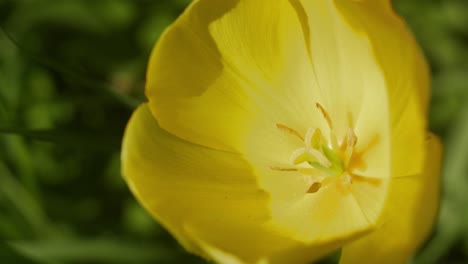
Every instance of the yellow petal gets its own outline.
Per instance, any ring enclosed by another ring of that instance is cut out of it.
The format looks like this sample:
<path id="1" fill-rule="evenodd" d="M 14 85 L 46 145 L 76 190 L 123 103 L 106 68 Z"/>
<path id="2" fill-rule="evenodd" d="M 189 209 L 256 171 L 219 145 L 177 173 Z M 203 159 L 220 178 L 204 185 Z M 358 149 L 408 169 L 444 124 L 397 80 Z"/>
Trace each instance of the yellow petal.
<path id="1" fill-rule="evenodd" d="M 367 36 L 371 44 L 374 55 L 383 71 L 387 85 L 392 129 L 392 157 L 393 163 L 406 164 L 406 166 L 393 166 L 393 176 L 404 176 L 418 174 L 422 171 L 424 163 L 424 141 L 430 82 L 428 65 L 421 51 L 414 38 L 402 19 L 396 15 L 390 6 L 389 1 L 375 1 L 367 0 L 359 1 L 335 0 L 336 5 L 343 16 L 355 30 Z"/>
<path id="2" fill-rule="evenodd" d="M 201 0 L 192 3 L 184 13 L 161 37 L 152 54 L 148 68 L 146 92 L 152 113 L 164 129 L 181 138 L 216 149 L 228 150 L 244 148 L 253 124 L 274 128 L 278 122 L 306 131 L 308 119 L 313 121 L 314 89 L 303 89 L 310 83 L 311 69 L 300 24 L 293 8 L 287 0 L 258 0 L 254 1 L 236 0 L 219 1 L 215 0 Z"/>
<path id="3" fill-rule="evenodd" d="M 228 264 L 244 264 L 245 262 L 236 256 L 224 251 L 220 250 L 218 247 L 211 245 L 200 239 L 198 239 L 197 242 L 201 249 L 205 252 L 207 252 L 211 259 L 217 263 Z M 266 263 L 268 264 L 265 259 L 261 259 L 257 261 L 254 262 L 257 264 L 261 264 Z M 187 228 L 187 230 L 192 236 L 197 237 L 199 237 L 195 234 L 196 233 Z M 254 264 L 253 261 L 252 264 Z"/>
<path id="4" fill-rule="evenodd" d="M 211 149 L 182 140 L 161 129 L 145 103 L 135 111 L 129 123 L 125 133 L 122 150 L 122 172 L 131 190 L 140 202 L 163 226 L 167 228 L 186 249 L 207 258 L 222 261 L 254 263 L 266 258 L 279 255 L 288 256 L 288 252 L 296 252 L 307 245 L 285 236 L 269 225 L 268 196 L 260 190 L 250 167 L 238 154 Z M 304 251 L 293 256 L 297 259 L 307 256 L 307 260 L 312 260 L 322 256 L 342 245 L 336 243 L 318 248 L 312 253 Z"/>
<path id="5" fill-rule="evenodd" d="M 378 1 L 383 7 L 370 14 L 370 1 L 340 1 L 260 0 L 256 1 L 236 0 L 223 1 L 200 0 L 192 3 L 183 15 L 162 36 L 152 55 L 148 71 L 147 93 L 150 110 L 157 121 L 156 131 L 168 131 L 180 146 L 173 156 L 157 148 L 145 166 L 138 163 L 140 150 L 135 150 L 135 159 L 130 164 L 130 183 L 140 199 L 189 249 L 210 255 L 196 239 L 242 260 L 258 261 L 261 257 L 297 250 L 297 242 L 304 249 L 323 242 L 334 244 L 351 239 L 373 228 L 382 211 L 390 177 L 407 175 L 420 169 L 424 151 L 422 141 L 424 124 L 421 103 L 416 91 L 419 86 L 396 83 L 389 77 L 400 74 L 379 56 L 381 49 L 373 34 L 380 38 L 382 28 L 393 27 L 388 1 Z M 277 129 L 277 124 L 284 124 L 302 135 L 311 127 L 324 131 L 324 135 L 333 135 L 327 129 L 333 125 L 336 137 L 342 140 L 351 126 L 358 138 L 355 150 L 361 156 L 362 166 L 354 168 L 353 173 L 373 179 L 355 183 L 344 196 L 338 188 L 324 188 L 314 195 L 306 195 L 310 184 L 304 175 L 271 171 L 271 166 L 285 167 L 292 152 L 300 146 L 297 139 Z M 180 197 L 171 192 L 169 186 L 179 186 L 183 175 L 192 175 L 191 171 L 177 169 L 175 178 L 161 178 L 171 172 L 169 164 L 176 168 L 181 164 L 157 161 L 177 158 L 183 148 L 198 149 L 201 154 L 192 159 L 200 164 L 189 163 L 192 171 L 207 170 L 213 165 L 219 172 L 229 168 L 223 177 L 195 177 L 182 187 L 187 188 L 186 196 L 190 201 L 177 208 L 167 205 Z M 242 174 L 246 177 L 239 191 L 232 186 L 234 213 L 225 208 L 220 191 L 208 196 L 205 187 Z M 256 220 L 251 222 L 238 215 L 246 190 L 253 202 L 242 209 L 240 215 L 253 214 Z M 228 215 L 231 220 L 221 226 L 213 223 L 211 215 Z M 187 220 L 179 220 L 193 204 L 203 203 Z M 158 198 L 148 186 L 166 184 L 162 196 Z M 323 105 L 333 123 L 328 122 L 314 106 L 317 102 Z M 363 27 L 360 15 L 379 26 Z M 248 231 L 254 238 L 254 246 L 242 239 Z M 412 157 L 404 166 L 392 166 L 403 161 L 403 157 Z M 162 168 L 158 177 L 153 177 L 155 168 Z M 257 193 L 260 188 L 269 193 L 270 197 Z M 186 230 L 191 230 L 198 238 L 193 240 Z M 314 253 L 318 255 L 333 249 L 328 248 Z M 346 13 L 348 4 L 355 13 Z M 231 153 L 242 153 L 248 164 L 238 155 Z M 396 90 L 404 95 L 400 99 Z M 140 142 L 141 148 L 148 146 Z"/>
<path id="6" fill-rule="evenodd" d="M 270 193 L 271 220 L 270 224 L 286 237 L 290 237 L 306 244 L 320 244 L 339 240 L 344 241 L 354 239 L 363 233 L 373 229 L 380 215 L 387 196 L 388 180 L 370 179 L 361 177 L 356 179 L 347 187 L 343 187 L 339 181 L 322 186 L 318 192 L 308 193 L 309 188 L 319 178 L 303 174 L 299 171 L 290 172 L 271 169 L 268 165 L 281 168 L 282 164 L 263 163 L 259 162 L 254 165 L 257 176 L 263 188 Z"/>
<path id="7" fill-rule="evenodd" d="M 353 129 L 358 139 L 355 150 L 363 155 L 364 165 L 356 168 L 353 172 L 359 175 L 376 178 L 387 178 L 391 177 L 390 168 L 390 106 L 387 93 L 388 85 L 385 79 L 385 74 L 376 59 L 372 51 L 372 45 L 367 35 L 356 30 L 341 13 L 338 6 L 332 1 L 321 1 L 295 0 L 297 13 L 302 19 L 305 37 L 309 39 L 309 48 L 314 74 L 311 78 L 315 78 L 319 92 L 318 100 L 328 112 L 333 124 L 337 138 L 341 139 L 345 137 L 350 127 Z"/>
<path id="8" fill-rule="evenodd" d="M 231 236 L 239 236 L 232 231 L 233 225 L 237 230 L 244 226 L 248 229 L 251 226 L 267 219 L 266 204 L 267 198 L 265 194 L 259 190 L 247 164 L 236 154 L 216 151 L 192 144 L 179 139 L 162 130 L 152 116 L 146 104 L 137 109 L 128 125 L 124 138 L 122 159 L 123 165 L 123 174 L 131 189 L 142 204 L 149 211 L 180 241 L 191 251 L 197 251 L 197 247 L 186 233 L 184 227 L 187 223 L 204 232 L 210 232 L 224 239 L 227 245 L 236 243 Z M 250 252 L 246 245 L 239 242 L 238 247 Z"/>
<path id="9" fill-rule="evenodd" d="M 430 136 L 427 143 L 427 151 L 428 155 L 425 162 L 425 169 L 424 173 L 410 177 L 393 178 L 390 188 L 390 193 L 386 207 L 379 224 L 379 229 L 365 237 L 344 247 L 342 251 L 341 263 L 346 264 L 363 263 L 361 264 L 386 263 L 391 264 L 406 263 L 421 245 L 429 234 L 436 216 L 439 200 L 439 181 L 441 157 L 441 144 L 438 138 L 434 136 Z"/>
<path id="10" fill-rule="evenodd" d="M 283 238 L 281 245 L 287 246 L 282 249 L 278 250 L 259 258 L 256 260 L 249 261 L 241 258 L 227 251 L 223 251 L 216 246 L 200 239 L 198 239 L 200 236 L 196 234 L 193 230 L 187 227 L 187 232 L 198 238 L 197 239 L 197 243 L 201 248 L 210 255 L 211 259 L 217 263 L 228 264 L 282 264 L 286 263 L 291 264 L 302 264 L 311 263 L 323 257 L 332 252 L 342 245 L 345 241 L 336 241 L 329 243 L 324 243 L 319 245 L 313 244 L 307 244 L 293 241 L 288 238 Z M 273 240 L 266 241 L 266 245 L 274 245 L 279 241 Z M 253 234 L 250 234 L 248 242 L 253 238 Z M 247 243 L 247 239 L 246 241 L 243 243 Z"/>
<path id="11" fill-rule="evenodd" d="M 367 33 L 374 49 L 375 55 L 379 62 L 385 69 L 385 73 L 387 77 L 387 81 L 393 83 L 389 86 L 395 90 L 389 92 L 396 94 L 400 92 L 399 97 L 411 96 L 413 91 L 417 91 L 417 97 L 421 108 L 425 113 L 428 107 L 430 92 L 430 73 L 429 66 L 422 51 L 417 43 L 408 27 L 402 18 L 396 14 L 391 6 L 390 0 L 361 0 L 355 1 L 335 0 L 340 10 L 352 25 L 358 30 Z M 410 87 L 410 93 L 403 87 Z M 398 52 L 395 51 L 397 47 Z"/>
<path id="12" fill-rule="evenodd" d="M 309 76 L 310 88 L 315 91 L 314 98 L 323 104 L 330 117 L 331 122 L 327 122 L 327 114 L 320 115 L 312 120 L 306 120 L 306 124 L 312 127 L 316 125 L 323 131 L 327 131 L 327 125 L 336 129 L 337 138 L 343 139 L 349 130 L 349 126 L 353 127 L 358 138 L 356 148 L 365 164 L 351 172 L 370 178 L 355 182 L 348 192 L 343 193 L 338 187 L 330 186 L 310 195 L 307 191 L 313 183 L 310 177 L 296 172 L 273 171 L 270 167 L 284 167 L 288 158 L 279 156 L 291 154 L 294 148 L 288 149 L 296 138 L 279 131 L 271 133 L 263 122 L 252 132 L 251 143 L 244 153 L 254 166 L 261 186 L 271 194 L 272 225 L 284 230 L 286 235 L 308 243 L 330 241 L 346 237 L 351 238 L 364 231 L 373 228 L 382 210 L 387 194 L 387 182 L 392 175 L 390 146 L 391 140 L 390 117 L 385 77 L 373 53 L 371 44 L 366 36 L 358 32 L 341 17 L 340 13 L 330 1 L 304 1 L 293 5 L 300 21 L 306 21 L 310 42 L 311 59 L 310 63 L 313 67 L 313 74 Z M 301 126 L 290 126 L 301 133 L 308 131 Z"/>

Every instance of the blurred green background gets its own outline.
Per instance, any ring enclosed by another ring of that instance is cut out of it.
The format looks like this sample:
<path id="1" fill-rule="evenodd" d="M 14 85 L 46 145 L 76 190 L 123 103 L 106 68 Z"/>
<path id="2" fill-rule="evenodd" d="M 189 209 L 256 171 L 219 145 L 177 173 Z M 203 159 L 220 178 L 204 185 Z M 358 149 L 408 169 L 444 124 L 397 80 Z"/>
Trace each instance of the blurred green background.
<path id="1" fill-rule="evenodd" d="M 184 252 L 170 236 L 140 208 L 121 179 L 119 159 L 120 142 L 126 122 L 135 106 L 144 99 L 143 94 L 145 68 L 151 48 L 164 28 L 181 13 L 190 0 L 68 0 L 0 0 L 0 24 L 3 29 L 0 33 L 0 239 L 0 263 L 203 263 L 205 262 Z M 415 259 L 414 263 L 468 263 L 468 0 L 396 0 L 395 7 L 407 20 L 425 50 L 433 70 L 433 93 L 430 120 L 431 129 L 443 138 L 445 145 L 442 206 L 433 237 Z"/>

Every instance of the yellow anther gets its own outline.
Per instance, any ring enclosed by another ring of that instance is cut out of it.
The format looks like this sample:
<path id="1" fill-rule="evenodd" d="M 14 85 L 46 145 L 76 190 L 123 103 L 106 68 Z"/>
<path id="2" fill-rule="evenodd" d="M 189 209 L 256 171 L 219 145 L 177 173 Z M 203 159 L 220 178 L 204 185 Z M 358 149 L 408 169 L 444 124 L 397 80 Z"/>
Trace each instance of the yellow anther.
<path id="1" fill-rule="evenodd" d="M 319 182 L 314 182 L 309 188 L 307 191 L 307 193 L 316 193 L 321 188 L 322 184 Z"/>

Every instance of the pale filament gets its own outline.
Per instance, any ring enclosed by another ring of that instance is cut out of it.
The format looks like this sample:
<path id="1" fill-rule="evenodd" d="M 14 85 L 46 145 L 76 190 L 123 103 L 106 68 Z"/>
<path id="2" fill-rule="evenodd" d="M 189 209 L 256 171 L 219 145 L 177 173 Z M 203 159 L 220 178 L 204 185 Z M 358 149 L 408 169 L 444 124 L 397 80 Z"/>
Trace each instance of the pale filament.
<path id="1" fill-rule="evenodd" d="M 272 170 L 281 171 L 299 171 L 299 169 L 297 168 L 287 168 L 281 167 L 272 166 L 268 167 Z"/>
<path id="2" fill-rule="evenodd" d="M 344 151 L 344 163 L 346 167 L 349 163 L 349 161 L 350 161 L 354 151 L 354 149 L 357 143 L 357 137 L 354 132 L 351 128 L 348 128 L 347 134 L 344 142 L 343 143 L 347 142 L 346 143 Z"/>
<path id="3" fill-rule="evenodd" d="M 334 132 L 334 128 L 333 123 L 330 116 L 323 106 L 319 103 L 317 101 L 316 106 L 320 111 L 322 115 L 326 121 L 328 125 L 330 132 L 330 139 L 331 147 L 333 150 L 337 150 L 338 146 L 338 143 L 337 138 Z"/>

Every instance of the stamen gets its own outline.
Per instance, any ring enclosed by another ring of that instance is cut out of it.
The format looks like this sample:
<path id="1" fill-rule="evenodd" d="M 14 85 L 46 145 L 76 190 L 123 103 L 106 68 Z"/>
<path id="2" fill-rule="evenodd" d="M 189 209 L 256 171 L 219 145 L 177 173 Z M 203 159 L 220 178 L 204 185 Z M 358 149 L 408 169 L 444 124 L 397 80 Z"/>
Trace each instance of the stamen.
<path id="1" fill-rule="evenodd" d="M 303 141 L 304 141 L 304 137 L 298 132 L 295 130 L 291 128 L 286 126 L 287 125 L 279 124 L 280 123 L 276 124 L 276 127 L 281 130 L 289 133 L 296 136 Z"/>
<path id="2" fill-rule="evenodd" d="M 268 167 L 272 170 L 281 171 L 298 171 L 298 169 L 296 168 L 285 168 L 279 167 L 272 166 Z"/>
<path id="3" fill-rule="evenodd" d="M 338 150 L 338 141 L 336 136 L 334 132 L 333 125 L 332 121 L 330 116 L 323 106 L 319 103 L 317 101 L 316 106 L 320 111 L 327 123 L 329 127 L 330 131 L 330 143 L 331 143 L 330 147 L 334 150 Z"/>
<path id="4" fill-rule="evenodd" d="M 321 187 L 322 186 L 320 182 L 314 182 L 309 188 L 307 191 L 307 193 L 316 193 Z"/>
<path id="5" fill-rule="evenodd" d="M 349 186 L 353 184 L 353 175 L 349 173 L 349 168 L 352 164 L 359 153 L 354 154 L 358 138 L 350 127 L 349 127 L 343 139 L 338 140 L 334 130 L 332 120 L 329 114 L 321 104 L 317 102 L 316 106 L 319 110 L 327 123 L 329 130 L 329 137 L 324 137 L 320 128 L 309 128 L 304 137 L 297 131 L 285 125 L 277 123 L 276 126 L 279 130 L 284 131 L 295 136 L 301 140 L 304 145 L 293 152 L 290 157 L 291 165 L 296 167 L 283 167 L 269 166 L 271 170 L 286 172 L 297 172 L 303 175 L 307 185 L 311 185 L 307 188 L 306 193 L 315 193 L 331 184 L 335 186 L 341 186 L 343 190 L 350 190 Z"/>
<path id="6" fill-rule="evenodd" d="M 269 169 L 277 171 L 286 172 L 297 172 L 302 174 L 307 175 L 314 178 L 314 180 L 319 182 L 323 180 L 323 179 L 327 177 L 323 172 L 312 167 L 308 168 L 299 167 L 297 168 L 288 168 L 282 167 L 270 166 Z"/>
<path id="7" fill-rule="evenodd" d="M 330 130 L 333 130 L 333 125 L 330 117 L 328 113 L 321 104 L 317 102 L 316 105 L 316 106 L 321 112 L 323 116 L 327 122 L 328 126 L 329 126 Z"/>
<path id="8" fill-rule="evenodd" d="M 347 135 L 347 147 L 355 148 L 353 147 L 355 147 L 357 143 L 357 139 L 358 139 L 354 132 L 351 128 L 348 128 Z"/>
<path id="9" fill-rule="evenodd" d="M 336 135 L 332 129 L 330 132 L 330 138 L 331 148 L 336 151 L 337 149 L 338 151 L 338 141 Z"/>
<path id="10" fill-rule="evenodd" d="M 354 132 L 351 128 L 348 128 L 347 134 L 345 139 L 346 143 L 344 150 L 344 161 L 346 167 L 350 161 L 354 151 L 354 147 L 356 146 L 357 142 L 357 137 Z"/>

